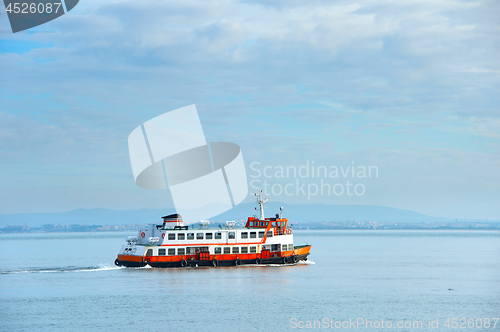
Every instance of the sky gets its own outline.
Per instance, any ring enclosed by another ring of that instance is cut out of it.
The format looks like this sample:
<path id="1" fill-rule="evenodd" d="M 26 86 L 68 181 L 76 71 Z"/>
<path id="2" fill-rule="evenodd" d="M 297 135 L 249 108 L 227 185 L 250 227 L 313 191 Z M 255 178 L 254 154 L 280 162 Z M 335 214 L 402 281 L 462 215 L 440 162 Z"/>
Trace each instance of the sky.
<path id="1" fill-rule="evenodd" d="M 82 0 L 71 12 L 40 26 L 13 35 L 5 11 L 0 12 L 0 214 L 58 212 L 82 208 L 134 209 L 172 207 L 167 191 L 141 189 L 135 185 L 128 154 L 127 137 L 133 129 L 153 117 L 184 106 L 196 104 L 207 141 L 233 142 L 240 146 L 246 166 L 250 193 L 267 182 L 267 195 L 272 200 L 290 203 L 357 204 L 388 206 L 446 218 L 500 220 L 500 4 L 496 1 L 254 1 L 172 1 Z M 338 170 L 338 177 L 279 176 L 280 169 L 314 165 Z M 373 166 L 372 177 L 357 177 L 359 170 Z M 335 193 L 318 191 L 324 182 L 337 189 Z M 355 176 L 349 176 L 348 167 L 355 167 Z M 289 195 L 282 192 L 287 184 Z"/>

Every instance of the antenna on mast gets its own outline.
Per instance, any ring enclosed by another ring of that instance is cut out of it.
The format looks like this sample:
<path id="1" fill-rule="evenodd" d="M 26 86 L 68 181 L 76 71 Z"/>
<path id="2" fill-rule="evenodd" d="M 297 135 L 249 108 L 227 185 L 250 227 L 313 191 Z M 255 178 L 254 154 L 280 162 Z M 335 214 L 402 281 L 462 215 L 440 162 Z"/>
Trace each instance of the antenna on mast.
<path id="1" fill-rule="evenodd" d="M 257 198 L 257 202 L 259 203 L 260 211 L 260 220 L 264 220 L 265 219 L 264 212 L 264 205 L 268 200 L 268 198 L 262 198 L 262 191 L 263 190 L 259 189 L 259 195 Z"/>

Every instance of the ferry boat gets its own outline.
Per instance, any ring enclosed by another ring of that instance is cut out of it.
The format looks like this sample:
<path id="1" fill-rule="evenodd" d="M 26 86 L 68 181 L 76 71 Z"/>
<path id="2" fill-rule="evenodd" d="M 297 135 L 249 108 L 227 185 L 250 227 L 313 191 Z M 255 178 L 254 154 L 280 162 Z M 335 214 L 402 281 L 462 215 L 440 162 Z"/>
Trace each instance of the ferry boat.
<path id="1" fill-rule="evenodd" d="M 167 267 L 226 266 L 236 266 L 248 264 L 295 264 L 300 261 L 307 260 L 311 245 L 294 245 L 292 228 L 288 226 L 288 219 L 282 217 L 283 207 L 275 218 L 264 218 L 264 204 L 268 199 L 262 199 L 262 189 L 256 198 L 260 209 L 260 219 L 255 216 L 249 217 L 244 228 L 236 228 L 236 221 L 227 221 L 224 227 L 219 225 L 219 229 L 208 229 L 210 221 L 200 221 L 198 229 L 194 229 L 194 225 L 184 225 L 182 218 L 178 213 L 162 217 L 164 223 L 139 230 L 138 236 L 128 236 L 115 261 L 115 266 L 142 267 L 147 265 L 160 268 Z"/>

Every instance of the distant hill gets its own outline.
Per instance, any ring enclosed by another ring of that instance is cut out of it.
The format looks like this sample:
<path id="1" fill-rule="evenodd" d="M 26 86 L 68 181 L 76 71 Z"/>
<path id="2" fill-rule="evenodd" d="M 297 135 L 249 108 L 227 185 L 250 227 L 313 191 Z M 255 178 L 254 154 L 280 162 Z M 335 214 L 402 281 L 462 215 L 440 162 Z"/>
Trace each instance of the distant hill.
<path id="1" fill-rule="evenodd" d="M 427 216 L 416 212 L 388 207 L 381 206 L 359 205 L 292 204 L 288 204 L 277 202 L 271 202 L 266 205 L 266 217 L 274 217 L 279 211 L 280 206 L 284 207 L 283 217 L 287 218 L 292 222 L 300 223 L 342 221 L 366 221 L 411 223 L 428 222 L 449 222 L 454 220 L 444 218 Z M 76 224 L 99 225 L 121 225 L 132 224 L 161 223 L 161 217 L 175 212 L 174 209 L 150 209 L 128 210 L 93 209 L 79 209 L 60 213 L 35 213 L 0 215 L 0 228 L 9 225 L 28 225 L 32 227 L 38 227 L 44 224 Z M 245 219 L 249 216 L 260 214 L 255 209 L 256 203 L 243 203 L 228 211 L 211 219 L 215 221 L 236 220 Z"/>
<path id="2" fill-rule="evenodd" d="M 152 209 L 124 210 L 96 209 L 78 209 L 60 213 L 38 213 L 16 214 L 0 215 L 0 228 L 9 225 L 28 225 L 32 227 L 38 227 L 44 224 L 76 224 L 99 225 L 124 225 L 131 224 L 162 223 L 161 217 L 175 212 L 173 209 L 158 210 Z"/>
<path id="3" fill-rule="evenodd" d="M 270 202 L 265 205 L 266 217 L 273 217 L 280 211 L 280 207 L 284 207 L 283 216 L 293 222 L 351 221 L 403 222 L 407 223 L 426 222 L 448 222 L 452 220 L 438 217 L 432 217 L 412 211 L 393 208 L 391 207 L 364 205 L 337 205 L 315 204 L 289 204 L 277 202 Z M 243 203 L 230 210 L 218 216 L 213 220 L 230 220 L 245 219 L 252 214 L 259 215 L 259 211 L 254 209 L 258 204 L 250 203 Z"/>

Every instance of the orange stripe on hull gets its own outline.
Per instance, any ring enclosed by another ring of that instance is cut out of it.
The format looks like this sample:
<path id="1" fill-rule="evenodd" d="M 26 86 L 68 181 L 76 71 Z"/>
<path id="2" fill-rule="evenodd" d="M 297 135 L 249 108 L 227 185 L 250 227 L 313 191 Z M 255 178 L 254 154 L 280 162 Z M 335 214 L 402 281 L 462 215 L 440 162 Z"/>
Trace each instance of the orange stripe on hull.
<path id="1" fill-rule="evenodd" d="M 302 255 L 308 254 L 311 248 L 310 244 L 309 246 L 304 246 L 304 247 L 293 250 L 294 254 L 299 256 Z"/>
<path id="2" fill-rule="evenodd" d="M 253 260 L 258 258 L 262 258 L 261 253 L 257 254 L 225 254 L 209 255 L 209 259 L 200 259 L 203 260 L 211 260 L 216 259 L 222 261 L 230 261 L 235 260 L 238 258 L 241 260 Z M 183 259 L 187 261 L 192 260 L 198 260 L 197 255 L 173 255 L 171 256 L 146 256 L 145 259 L 146 262 L 179 262 L 183 260 Z M 278 252 L 273 252 L 269 258 L 284 257 L 290 257 L 296 255 L 298 256 L 308 254 L 311 246 L 302 248 L 288 251 Z"/>
<path id="3" fill-rule="evenodd" d="M 118 260 L 121 261 L 141 262 L 143 261 L 143 257 L 142 256 L 128 255 L 118 255 Z"/>
<path id="4" fill-rule="evenodd" d="M 146 256 L 144 261 L 151 262 L 179 262 L 183 260 L 183 259 L 187 261 L 192 260 L 198 260 L 197 255 L 176 255 L 174 256 Z M 260 254 L 220 254 L 215 255 L 209 255 L 209 259 L 200 259 L 210 261 L 214 259 L 221 260 L 221 261 L 228 260 L 235 260 L 238 258 L 241 260 L 253 260 L 257 258 L 260 258 Z"/>
<path id="5" fill-rule="evenodd" d="M 124 255 L 118 255 L 118 261 L 140 263 L 167 263 L 171 262 L 173 263 L 177 262 L 179 263 L 184 260 L 187 261 L 211 261 L 215 259 L 219 261 L 234 261 L 238 259 L 243 261 L 248 260 L 264 259 L 265 260 L 287 257 L 308 255 L 312 246 L 305 246 L 292 250 L 288 251 L 274 252 L 270 253 L 268 257 L 263 257 L 262 253 L 236 254 L 223 254 L 209 255 L 203 258 L 196 255 L 183 255 L 161 256 L 148 256 Z"/>

